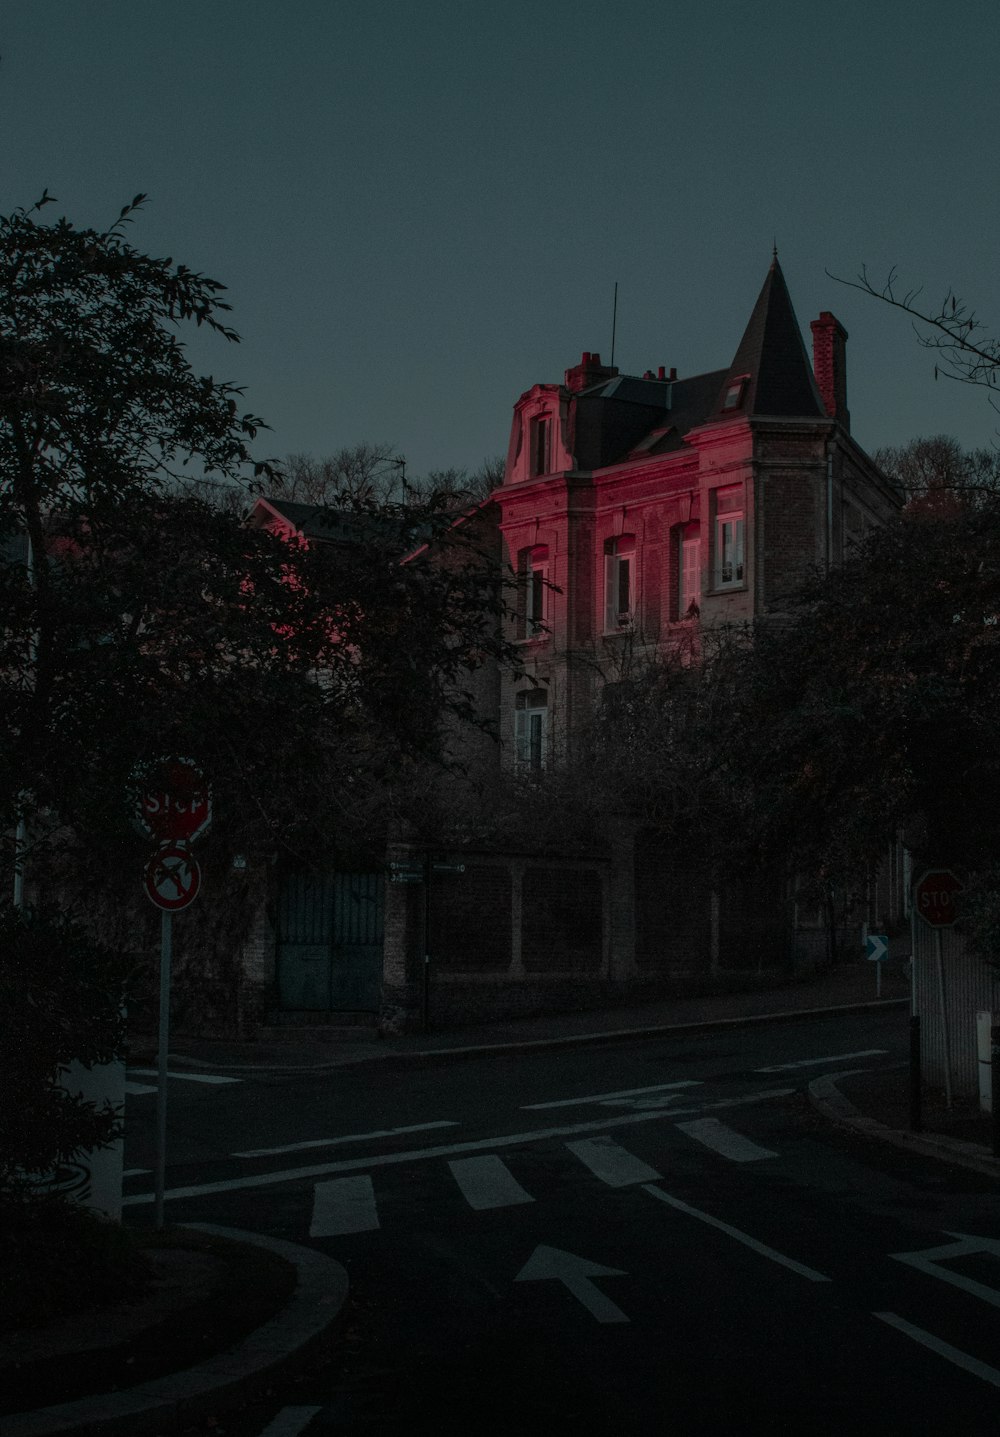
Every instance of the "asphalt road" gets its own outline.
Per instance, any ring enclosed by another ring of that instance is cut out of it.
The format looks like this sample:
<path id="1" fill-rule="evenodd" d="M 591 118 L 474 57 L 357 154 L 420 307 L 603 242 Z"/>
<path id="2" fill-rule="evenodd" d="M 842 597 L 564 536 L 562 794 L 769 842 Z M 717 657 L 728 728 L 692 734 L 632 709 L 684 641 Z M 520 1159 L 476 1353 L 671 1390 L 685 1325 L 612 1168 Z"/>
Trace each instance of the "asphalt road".
<path id="1" fill-rule="evenodd" d="M 391 1069 L 375 1064 L 323 1074 L 241 1074 L 239 1082 L 171 1078 L 166 1216 L 172 1221 L 209 1221 L 317 1245 L 347 1266 L 353 1291 L 337 1344 L 304 1378 L 224 1426 L 227 1433 L 387 1434 L 677 1433 L 996 1433 L 1000 1425 L 1000 1231 L 994 1185 L 986 1178 L 842 1133 L 815 1116 L 804 1094 L 809 1080 L 822 1074 L 904 1060 L 907 1015 L 894 1010 L 654 1040 Z M 153 1093 L 129 1095 L 126 1142 L 130 1221 L 151 1220 Z M 155 1077 L 132 1072 L 135 1087 L 154 1089 Z"/>

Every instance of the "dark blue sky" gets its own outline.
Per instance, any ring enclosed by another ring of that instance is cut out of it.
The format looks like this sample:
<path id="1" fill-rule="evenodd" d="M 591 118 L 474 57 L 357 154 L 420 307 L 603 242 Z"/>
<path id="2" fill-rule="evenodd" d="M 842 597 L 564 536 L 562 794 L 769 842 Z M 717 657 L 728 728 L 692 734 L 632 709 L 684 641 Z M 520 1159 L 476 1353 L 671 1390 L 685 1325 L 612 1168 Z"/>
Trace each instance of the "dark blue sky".
<path id="1" fill-rule="evenodd" d="M 774 236 L 801 324 L 831 308 L 849 329 L 849 400 L 857 439 L 868 448 L 944 431 L 971 445 L 993 442 L 1000 419 L 981 391 L 933 381 L 933 366 L 902 317 L 826 278 L 894 266 L 934 302 L 952 285 L 1000 333 L 995 85 L 1000 57 L 1000 9 L 994 0 L 887 0 L 810 6 L 797 0 L 634 3 L 578 0 L 481 6 L 466 0 L 289 0 L 5 1 L 0 17 L 0 209 L 30 204 L 46 185 L 77 224 L 105 226 L 137 190 L 152 198 L 131 239 L 226 282 L 243 342 L 238 349 L 197 339 L 198 367 L 246 384 L 248 404 L 273 425 L 260 453 L 325 452 L 364 440 L 391 442 L 416 472 L 477 462 L 505 450 L 512 403 L 534 381 L 557 381 L 585 348 L 609 357 L 613 284 L 620 283 L 616 362 L 632 373 L 664 363 L 688 374 L 729 364 L 769 264 Z"/>

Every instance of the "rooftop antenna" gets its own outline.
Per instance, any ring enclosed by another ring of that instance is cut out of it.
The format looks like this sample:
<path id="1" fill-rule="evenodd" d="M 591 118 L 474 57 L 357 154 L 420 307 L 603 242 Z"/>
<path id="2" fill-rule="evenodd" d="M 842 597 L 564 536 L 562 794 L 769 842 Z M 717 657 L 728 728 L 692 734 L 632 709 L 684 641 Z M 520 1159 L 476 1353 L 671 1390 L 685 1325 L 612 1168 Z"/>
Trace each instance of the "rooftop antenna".
<path id="1" fill-rule="evenodd" d="M 613 314 L 611 350 L 610 367 L 614 367 L 616 324 L 617 304 L 618 282 L 616 281 L 614 285 Z"/>

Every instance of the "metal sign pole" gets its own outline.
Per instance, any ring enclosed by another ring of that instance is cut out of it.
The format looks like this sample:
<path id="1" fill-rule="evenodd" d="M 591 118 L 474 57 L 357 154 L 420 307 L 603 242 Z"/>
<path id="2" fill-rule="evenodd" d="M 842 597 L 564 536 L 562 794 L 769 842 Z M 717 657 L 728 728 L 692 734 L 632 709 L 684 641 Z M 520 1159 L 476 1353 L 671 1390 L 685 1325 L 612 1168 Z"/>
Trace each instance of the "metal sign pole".
<path id="1" fill-rule="evenodd" d="M 423 957 L 421 1002 L 422 1012 L 422 1030 L 425 1034 L 430 1031 L 430 1015 L 429 1011 L 430 999 L 430 915 L 431 859 L 429 849 L 424 860 L 423 925 Z"/>
<path id="2" fill-rule="evenodd" d="M 169 1014 L 172 950 L 172 912 L 164 910 L 161 916 L 161 942 L 159 1004 L 158 1079 L 156 1113 L 156 1145 L 154 1165 L 154 1226 L 158 1231 L 164 1227 L 164 1204 L 167 1121 L 167 1058 L 169 1043 Z"/>
<path id="3" fill-rule="evenodd" d="M 909 1056 L 909 1117 L 911 1131 L 922 1132 L 922 1113 L 921 1109 L 922 1091 L 921 1060 L 921 1019 L 918 1006 L 917 967 L 917 919 L 916 908 L 911 892 L 910 923 L 911 948 L 910 965 L 910 1033 Z"/>
<path id="4" fill-rule="evenodd" d="M 946 1103 L 949 1110 L 953 1105 L 951 1070 L 950 1038 L 947 1019 L 942 948 L 942 937 L 940 928 L 935 928 L 935 944 L 940 1014 L 942 1026 L 944 1065 L 944 1076 Z"/>

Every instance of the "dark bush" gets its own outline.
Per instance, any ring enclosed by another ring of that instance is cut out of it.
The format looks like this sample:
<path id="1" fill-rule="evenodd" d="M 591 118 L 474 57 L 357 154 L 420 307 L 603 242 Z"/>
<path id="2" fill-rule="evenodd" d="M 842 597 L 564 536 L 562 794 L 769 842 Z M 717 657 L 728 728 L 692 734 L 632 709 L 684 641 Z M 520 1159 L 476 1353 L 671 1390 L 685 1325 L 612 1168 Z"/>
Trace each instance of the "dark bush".
<path id="1" fill-rule="evenodd" d="M 120 1133 L 120 1117 L 108 1103 L 102 1107 L 66 1092 L 60 1084 L 60 1070 L 76 1060 L 88 1067 L 120 1057 L 124 1044 L 124 996 L 128 970 L 125 958 L 93 940 L 81 925 L 53 908 L 16 908 L 0 904 L 0 1053 L 0 1201 L 29 1200 L 42 1179 L 78 1154 L 111 1144 Z"/>

